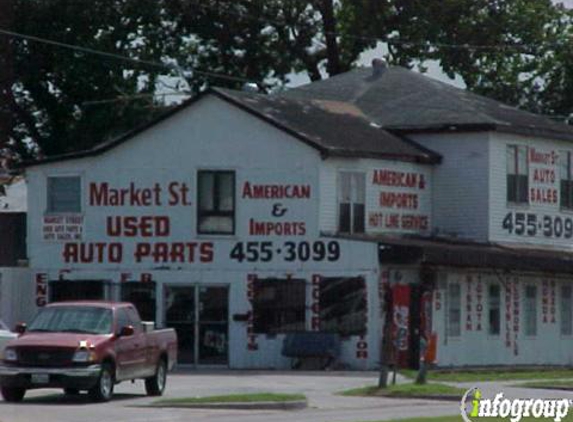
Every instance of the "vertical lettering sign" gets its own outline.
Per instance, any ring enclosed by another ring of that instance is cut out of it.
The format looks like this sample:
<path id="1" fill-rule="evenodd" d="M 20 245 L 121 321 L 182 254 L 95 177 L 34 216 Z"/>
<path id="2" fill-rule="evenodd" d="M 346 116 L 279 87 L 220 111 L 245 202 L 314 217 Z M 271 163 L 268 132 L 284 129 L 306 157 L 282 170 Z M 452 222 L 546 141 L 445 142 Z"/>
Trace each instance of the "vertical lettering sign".
<path id="1" fill-rule="evenodd" d="M 356 355 L 357 359 L 368 359 L 369 352 L 368 349 L 368 343 L 365 335 L 361 335 L 359 338 L 358 342 L 356 344 Z M 368 299 L 367 291 L 365 288 L 364 290 L 364 296 L 363 300 L 367 307 Z M 366 308 L 364 312 L 368 315 L 368 309 Z"/>
<path id="2" fill-rule="evenodd" d="M 369 184 L 366 191 L 374 197 L 375 203 L 371 204 L 367 211 L 367 218 L 368 232 L 394 232 L 409 233 L 424 232 L 430 229 L 430 196 L 428 184 L 428 176 L 422 172 L 414 171 L 400 171 L 387 168 L 380 168 L 372 171 L 369 175 Z"/>
<path id="3" fill-rule="evenodd" d="M 312 303 L 311 306 L 311 331 L 320 331 L 320 287 L 321 279 L 320 275 L 314 274 L 312 275 L 311 294 Z"/>
<path id="4" fill-rule="evenodd" d="M 512 318 L 512 286 L 511 281 L 507 278 L 505 285 L 505 319 L 505 344 L 507 348 L 511 348 L 512 344 L 511 328 Z"/>
<path id="5" fill-rule="evenodd" d="M 473 309 L 472 303 L 473 279 L 471 275 L 467 275 L 466 280 L 466 289 L 467 287 L 466 294 L 466 331 L 473 331 L 473 323 L 472 319 Z"/>
<path id="6" fill-rule="evenodd" d="M 483 284 L 482 280 L 481 275 L 477 274 L 476 291 L 476 302 L 475 306 L 476 312 L 476 331 L 482 331 L 482 327 L 483 305 Z"/>
<path id="7" fill-rule="evenodd" d="M 247 322 L 247 351 L 254 351 L 258 350 L 257 338 L 254 329 L 254 321 L 253 304 L 255 292 L 254 288 L 254 284 L 257 278 L 255 274 L 248 274 L 247 279 L 247 299 L 250 305 L 250 310 L 248 311 Z"/>
<path id="8" fill-rule="evenodd" d="M 36 298 L 35 302 L 37 307 L 42 307 L 46 305 L 47 301 L 48 276 L 46 273 L 45 273 L 37 273 L 35 276 L 35 284 Z"/>
<path id="9" fill-rule="evenodd" d="M 513 305 L 513 352 L 515 356 L 519 355 L 519 350 L 518 339 L 520 327 L 520 294 L 518 278 L 516 277 L 513 281 L 512 287 Z"/>

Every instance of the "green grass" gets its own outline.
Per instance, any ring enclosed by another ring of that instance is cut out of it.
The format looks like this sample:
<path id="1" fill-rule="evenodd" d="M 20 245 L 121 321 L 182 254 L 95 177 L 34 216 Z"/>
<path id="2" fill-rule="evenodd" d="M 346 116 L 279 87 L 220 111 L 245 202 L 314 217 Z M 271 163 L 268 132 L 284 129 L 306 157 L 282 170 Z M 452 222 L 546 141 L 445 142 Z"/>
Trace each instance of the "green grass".
<path id="1" fill-rule="evenodd" d="M 339 394 L 346 396 L 387 396 L 404 397 L 425 395 L 426 396 L 437 396 L 446 395 L 455 396 L 461 398 L 466 390 L 441 384 L 430 383 L 422 385 L 412 384 L 401 384 L 391 385 L 385 389 L 381 389 L 376 386 L 368 386 L 344 391 Z"/>
<path id="2" fill-rule="evenodd" d="M 152 404 L 166 405 L 173 404 L 179 405 L 190 404 L 202 404 L 225 403 L 241 403 L 264 402 L 282 402 L 306 400 L 306 396 L 299 394 L 266 393 L 252 393 L 250 394 L 235 394 L 211 396 L 199 397 L 190 397 L 159 400 Z"/>
<path id="3" fill-rule="evenodd" d="M 541 369 L 533 370 L 510 370 L 499 368 L 498 370 L 448 371 L 428 371 L 428 380 L 446 382 L 463 382 L 486 381 L 523 380 L 560 379 L 573 378 L 573 369 L 557 369 L 545 370 Z M 408 378 L 415 379 L 418 371 L 412 370 L 400 370 L 400 374 Z"/>

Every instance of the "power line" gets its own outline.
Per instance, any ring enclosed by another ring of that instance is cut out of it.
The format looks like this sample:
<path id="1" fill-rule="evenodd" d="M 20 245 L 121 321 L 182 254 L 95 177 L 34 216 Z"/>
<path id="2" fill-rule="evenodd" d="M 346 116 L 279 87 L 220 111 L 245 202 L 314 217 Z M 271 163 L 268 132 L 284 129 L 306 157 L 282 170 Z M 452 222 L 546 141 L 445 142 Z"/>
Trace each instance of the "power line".
<path id="1" fill-rule="evenodd" d="M 59 47 L 88 54 L 91 54 L 118 60 L 130 62 L 136 64 L 150 66 L 167 70 L 176 71 L 185 79 L 183 72 L 191 72 L 200 75 L 219 79 L 223 79 L 238 82 L 254 83 L 255 81 L 240 77 L 228 75 L 210 71 L 206 71 L 194 69 L 188 70 L 173 64 L 168 64 L 142 59 L 137 59 L 117 54 L 71 44 L 61 42 L 39 37 L 10 31 L 0 28 L 0 34 L 3 35 L 18 38 Z"/>

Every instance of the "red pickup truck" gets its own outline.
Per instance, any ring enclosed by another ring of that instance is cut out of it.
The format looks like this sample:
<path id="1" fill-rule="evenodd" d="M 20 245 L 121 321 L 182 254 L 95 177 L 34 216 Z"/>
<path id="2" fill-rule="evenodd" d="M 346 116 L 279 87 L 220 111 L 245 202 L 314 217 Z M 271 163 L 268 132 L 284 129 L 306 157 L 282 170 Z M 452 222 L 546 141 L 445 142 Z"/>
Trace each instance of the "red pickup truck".
<path id="1" fill-rule="evenodd" d="M 142 322 L 136 309 L 132 304 L 90 301 L 53 303 L 42 308 L 28 327 L 21 323 L 16 329 L 21 335 L 7 344 L 3 356 L 3 363 L 0 367 L 0 391 L 5 401 L 17 402 L 22 400 L 27 389 L 48 388 L 63 388 L 66 394 L 77 394 L 82 390 L 87 390 L 91 397 L 98 402 L 111 400 L 115 383 L 128 380 L 144 379 L 147 395 L 162 395 L 166 384 L 167 371 L 172 369 L 177 357 L 177 337 L 174 329 L 146 330 L 146 324 Z"/>

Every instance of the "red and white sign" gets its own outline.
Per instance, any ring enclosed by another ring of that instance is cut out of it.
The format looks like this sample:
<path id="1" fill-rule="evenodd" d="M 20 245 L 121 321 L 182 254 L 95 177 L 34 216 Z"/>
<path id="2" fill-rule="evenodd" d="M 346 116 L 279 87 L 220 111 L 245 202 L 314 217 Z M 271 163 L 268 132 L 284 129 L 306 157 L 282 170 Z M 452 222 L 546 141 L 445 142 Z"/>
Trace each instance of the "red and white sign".
<path id="1" fill-rule="evenodd" d="M 369 197 L 373 198 L 367 206 L 367 230 L 371 232 L 389 232 L 411 233 L 424 232 L 430 229 L 430 196 L 429 185 L 430 175 L 418 170 L 401 168 L 384 167 L 375 169 L 368 173 L 367 188 L 367 193 Z"/>

